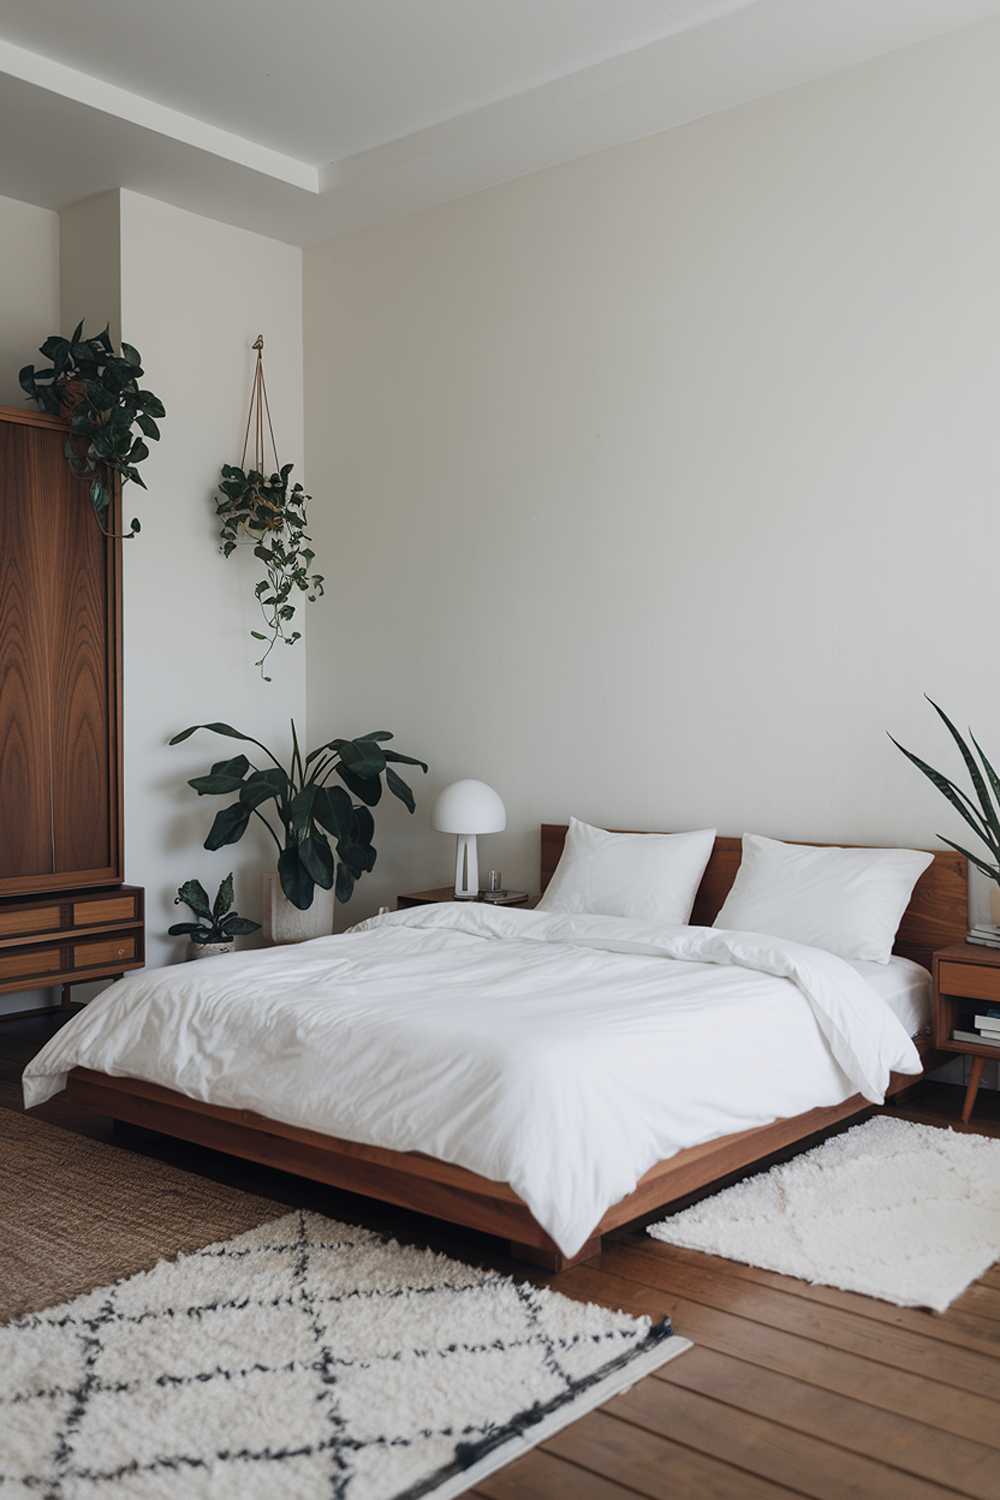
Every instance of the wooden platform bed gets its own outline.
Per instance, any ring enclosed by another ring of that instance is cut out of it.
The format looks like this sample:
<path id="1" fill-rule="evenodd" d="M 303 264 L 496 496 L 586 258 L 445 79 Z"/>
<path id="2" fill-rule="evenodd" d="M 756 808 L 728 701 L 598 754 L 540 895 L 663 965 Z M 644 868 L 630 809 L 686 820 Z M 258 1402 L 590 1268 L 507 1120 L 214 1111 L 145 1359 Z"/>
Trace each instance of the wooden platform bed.
<path id="1" fill-rule="evenodd" d="M 69 1074 L 68 1091 L 72 1101 L 105 1115 L 506 1239 L 514 1255 L 557 1271 L 569 1263 L 510 1186 L 431 1157 L 361 1145 L 281 1123 L 250 1112 L 200 1103 L 164 1087 L 78 1068 Z M 608 1210 L 572 1262 L 594 1255 L 604 1233 L 649 1213 L 872 1107 L 857 1094 L 837 1106 L 812 1111 L 686 1149 L 651 1168 L 630 1194 Z M 967 869 L 963 857 L 950 852 L 935 852 L 934 861 L 918 883 L 900 928 L 895 951 L 930 967 L 932 951 L 963 939 L 967 930 Z M 709 924 L 720 908 L 740 862 L 740 840 L 718 838 L 691 915 L 694 925 Z M 541 889 L 545 889 L 561 853 L 566 830 L 564 825 L 541 826 Z M 913 1085 L 913 1077 L 893 1074 L 890 1095 Z M 926 1068 L 945 1059 L 919 1041 Z"/>

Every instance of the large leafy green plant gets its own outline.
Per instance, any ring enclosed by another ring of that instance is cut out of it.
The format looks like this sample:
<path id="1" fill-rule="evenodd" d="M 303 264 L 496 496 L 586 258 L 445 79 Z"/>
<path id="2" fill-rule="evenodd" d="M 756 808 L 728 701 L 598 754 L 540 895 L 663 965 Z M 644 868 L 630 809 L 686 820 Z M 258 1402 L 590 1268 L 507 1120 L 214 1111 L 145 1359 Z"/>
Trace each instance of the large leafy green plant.
<path id="1" fill-rule="evenodd" d="M 278 640 L 290 646 L 301 638 L 301 632 L 292 628 L 296 602 L 303 592 L 311 603 L 323 594 L 323 576 L 310 571 L 315 555 L 307 529 L 306 505 L 311 498 L 300 483 L 290 484 L 291 464 L 286 464 L 268 476 L 254 468 L 247 471 L 236 465 L 223 465 L 216 510 L 222 521 L 220 532 L 223 556 L 228 557 L 242 545 L 253 545 L 253 554 L 264 566 L 265 575 L 253 590 L 263 618 L 264 631 L 251 630 L 251 637 L 266 644 L 257 664 L 265 681 L 270 681 L 264 666 Z"/>
<path id="2" fill-rule="evenodd" d="M 64 447 L 67 460 L 76 475 L 91 478 L 89 497 L 101 530 L 108 534 L 105 521 L 114 494 L 108 477 L 117 474 L 122 483 L 131 481 L 146 489 L 138 467 L 150 454 L 144 438 L 156 441 L 160 436 L 157 419 L 166 415 L 162 400 L 138 384 L 144 373 L 139 351 L 124 341 L 117 355 L 107 327 L 95 337 L 85 340 L 82 320 L 69 339 L 53 334 L 38 349 L 51 363 L 48 369 L 27 365 L 20 370 L 19 383 L 27 395 L 52 416 L 70 416 L 70 434 Z M 128 537 L 141 531 L 138 519 L 131 520 Z"/>
<path id="3" fill-rule="evenodd" d="M 233 876 L 231 872 L 220 884 L 214 902 L 210 903 L 206 890 L 197 879 L 185 881 L 178 889 L 174 905 L 187 905 L 197 920 L 173 924 L 167 929 L 170 936 L 187 935 L 198 945 L 230 943 L 239 935 L 246 935 L 259 930 L 261 924 L 241 916 L 232 909 L 234 895 Z"/>
<path id="4" fill-rule="evenodd" d="M 379 730 L 353 739 L 334 738 L 302 757 L 295 726 L 292 720 L 292 755 L 287 767 L 261 742 L 221 721 L 191 726 L 170 739 L 170 745 L 181 743 L 201 728 L 257 747 L 272 764 L 258 767 L 244 753 L 212 765 L 208 774 L 191 779 L 188 784 L 200 795 L 236 795 L 236 799 L 217 814 L 203 846 L 210 851 L 240 841 L 253 816 L 264 822 L 278 850 L 277 866 L 282 889 L 290 902 L 303 911 L 311 906 L 316 884 L 325 890 L 334 887 L 337 901 L 348 902 L 356 882 L 376 864 L 373 808 L 380 801 L 384 784 L 412 813 L 416 809 L 412 790 L 392 766 L 403 764 L 429 769 L 420 759 L 385 748 L 393 733 Z M 344 785 L 326 785 L 334 774 Z M 265 807 L 277 819 L 278 829 L 264 812 Z"/>
<path id="5" fill-rule="evenodd" d="M 960 752 L 975 795 L 975 801 L 953 781 L 904 747 L 890 735 L 893 743 L 930 781 L 960 815 L 987 849 L 990 859 L 985 859 L 943 835 L 938 835 L 945 844 L 963 855 L 990 880 L 1000 884 L 1000 778 L 970 730 L 969 736 L 975 749 L 975 755 L 947 715 L 938 705 L 928 698 L 931 705 L 944 723 Z"/>

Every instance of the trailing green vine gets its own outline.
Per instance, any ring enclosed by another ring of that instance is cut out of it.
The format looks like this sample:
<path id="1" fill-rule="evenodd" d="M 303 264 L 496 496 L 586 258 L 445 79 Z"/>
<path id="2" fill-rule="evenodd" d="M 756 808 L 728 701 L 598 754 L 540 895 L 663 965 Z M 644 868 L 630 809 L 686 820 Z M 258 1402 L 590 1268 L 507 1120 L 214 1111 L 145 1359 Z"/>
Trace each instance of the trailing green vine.
<path id="1" fill-rule="evenodd" d="M 115 493 L 108 477 L 117 475 L 122 485 L 129 480 L 146 489 L 138 467 L 150 454 L 144 438 L 155 442 L 161 437 L 157 421 L 166 415 L 162 401 L 138 383 L 144 373 L 138 349 L 123 341 L 117 355 L 108 328 L 86 340 L 82 320 L 69 339 L 56 335 L 48 337 L 38 350 L 51 364 L 45 369 L 26 364 L 19 372 L 19 382 L 26 395 L 51 415 L 69 418 L 70 432 L 65 444 L 65 456 L 73 472 L 82 478 L 90 478 L 89 498 L 101 531 L 111 536 L 105 523 Z M 141 531 L 139 520 L 132 519 L 127 538 Z"/>
<path id="2" fill-rule="evenodd" d="M 292 627 L 298 596 L 304 593 L 310 603 L 323 595 L 323 575 L 309 571 L 315 557 L 307 527 L 306 505 L 311 498 L 300 483 L 289 484 L 293 464 L 287 464 L 267 477 L 255 468 L 246 473 L 240 466 L 223 465 L 216 514 L 223 519 L 220 531 L 222 555 L 228 557 L 242 545 L 252 545 L 254 557 L 264 564 L 265 576 L 253 589 L 265 629 L 250 631 L 252 638 L 265 645 L 261 656 L 255 663 L 265 681 L 271 681 L 264 666 L 278 641 L 290 646 L 301 638 L 301 631 Z"/>

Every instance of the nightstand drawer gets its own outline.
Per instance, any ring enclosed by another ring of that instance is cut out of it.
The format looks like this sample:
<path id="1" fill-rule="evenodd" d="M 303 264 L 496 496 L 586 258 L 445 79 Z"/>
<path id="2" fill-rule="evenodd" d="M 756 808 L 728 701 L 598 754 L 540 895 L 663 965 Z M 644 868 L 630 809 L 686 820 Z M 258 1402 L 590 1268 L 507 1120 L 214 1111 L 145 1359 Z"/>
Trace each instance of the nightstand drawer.
<path id="1" fill-rule="evenodd" d="M 136 952 L 136 939 L 131 933 L 119 936 L 73 944 L 73 967 L 79 969 L 134 959 Z"/>
<path id="2" fill-rule="evenodd" d="M 941 961 L 938 972 L 938 988 L 941 993 L 1000 1003 L 1000 968 L 981 967 L 975 964 L 958 963 Z"/>

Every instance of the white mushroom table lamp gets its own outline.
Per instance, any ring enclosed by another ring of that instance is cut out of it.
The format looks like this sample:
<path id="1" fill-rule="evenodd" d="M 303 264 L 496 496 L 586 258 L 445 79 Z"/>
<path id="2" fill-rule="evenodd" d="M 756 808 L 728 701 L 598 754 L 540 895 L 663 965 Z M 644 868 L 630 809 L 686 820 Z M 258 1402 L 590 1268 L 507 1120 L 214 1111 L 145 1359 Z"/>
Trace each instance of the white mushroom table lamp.
<path id="1" fill-rule="evenodd" d="M 433 820 L 435 829 L 457 835 L 455 886 L 455 899 L 475 900 L 479 894 L 477 834 L 502 831 L 506 825 L 506 815 L 503 801 L 492 788 L 479 780 L 465 779 L 451 784 L 442 791 L 435 806 Z"/>

